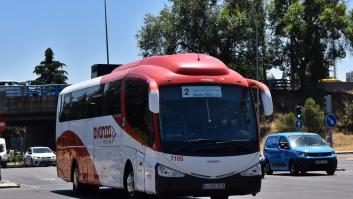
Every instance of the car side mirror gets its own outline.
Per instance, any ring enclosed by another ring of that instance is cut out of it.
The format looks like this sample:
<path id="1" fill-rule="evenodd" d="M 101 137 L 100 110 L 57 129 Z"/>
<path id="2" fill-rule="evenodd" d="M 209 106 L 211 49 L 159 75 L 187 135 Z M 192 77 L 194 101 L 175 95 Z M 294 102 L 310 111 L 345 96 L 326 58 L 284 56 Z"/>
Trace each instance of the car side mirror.
<path id="1" fill-rule="evenodd" d="M 289 149 L 289 145 L 288 142 L 282 142 L 281 144 L 280 142 L 280 147 L 281 149 L 285 149 L 285 150 Z"/>
<path id="2" fill-rule="evenodd" d="M 32 154 L 32 152 L 28 152 L 28 154 Z"/>

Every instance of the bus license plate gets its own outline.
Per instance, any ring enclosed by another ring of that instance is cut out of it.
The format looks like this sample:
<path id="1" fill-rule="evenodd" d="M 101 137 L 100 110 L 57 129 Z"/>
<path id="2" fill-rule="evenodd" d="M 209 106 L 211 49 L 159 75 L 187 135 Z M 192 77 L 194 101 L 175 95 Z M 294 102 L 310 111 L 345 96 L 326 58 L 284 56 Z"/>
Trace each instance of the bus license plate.
<path id="1" fill-rule="evenodd" d="M 214 189 L 225 189 L 225 183 L 206 183 L 202 185 L 202 188 L 207 190 Z"/>
<path id="2" fill-rule="evenodd" d="M 316 159 L 315 164 L 327 164 L 327 160 L 317 160 Z"/>

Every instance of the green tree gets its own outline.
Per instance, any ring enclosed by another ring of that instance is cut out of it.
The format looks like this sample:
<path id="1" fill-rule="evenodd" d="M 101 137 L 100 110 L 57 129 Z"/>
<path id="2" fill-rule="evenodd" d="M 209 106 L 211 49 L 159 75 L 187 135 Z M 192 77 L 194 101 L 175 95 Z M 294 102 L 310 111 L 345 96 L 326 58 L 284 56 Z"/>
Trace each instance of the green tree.
<path id="1" fill-rule="evenodd" d="M 282 54 L 278 55 L 282 58 L 281 68 L 285 73 L 293 82 L 298 80 L 303 88 L 317 83 L 319 79 L 325 78 L 329 77 L 330 67 L 335 66 L 337 60 L 345 57 L 346 38 L 350 30 L 347 28 L 349 20 L 346 10 L 346 5 L 344 1 L 340 0 L 306 0 L 302 1 L 296 0 L 273 0 L 270 5 L 269 12 L 269 20 L 274 38 L 280 39 L 282 43 Z"/>
<path id="2" fill-rule="evenodd" d="M 67 74 L 67 72 L 63 69 L 66 65 L 63 63 L 54 60 L 54 54 L 51 48 L 48 48 L 45 52 L 45 59 L 40 64 L 35 67 L 34 72 L 35 74 L 39 76 L 35 81 L 35 84 L 65 84 L 67 79 L 68 79 Z"/>
<path id="3" fill-rule="evenodd" d="M 275 123 L 276 129 L 278 132 L 292 132 L 296 131 L 294 125 L 296 118 L 295 114 L 292 112 L 282 115 L 280 115 L 276 121 L 275 119 Z"/>
<path id="4" fill-rule="evenodd" d="M 305 101 L 303 109 L 303 119 L 305 130 L 309 132 L 313 132 L 318 133 L 322 136 L 325 137 L 325 128 L 323 124 L 324 114 L 324 112 L 322 108 L 317 104 L 313 98 L 309 98 Z"/>
<path id="5" fill-rule="evenodd" d="M 158 16 L 148 15 L 145 18 L 144 25 L 138 32 L 137 37 L 141 55 L 145 56 L 190 52 L 205 53 L 218 58 L 230 67 L 249 77 L 255 78 L 256 28 L 259 36 L 260 67 L 264 79 L 266 78 L 265 74 L 267 69 L 273 67 L 275 51 L 268 47 L 265 31 L 266 29 L 264 4 L 263 0 L 255 0 L 251 1 L 245 0 L 196 0 L 192 1 L 186 0 L 171 0 L 169 5 L 162 9 Z"/>

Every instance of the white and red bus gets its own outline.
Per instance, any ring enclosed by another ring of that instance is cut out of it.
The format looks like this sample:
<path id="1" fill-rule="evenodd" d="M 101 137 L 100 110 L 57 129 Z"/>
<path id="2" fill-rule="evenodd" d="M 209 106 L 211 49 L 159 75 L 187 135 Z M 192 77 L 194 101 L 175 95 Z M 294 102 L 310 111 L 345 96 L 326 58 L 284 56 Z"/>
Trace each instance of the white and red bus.
<path id="1" fill-rule="evenodd" d="M 58 176 L 67 181 L 73 182 L 73 190 L 78 191 L 89 189 L 96 189 L 101 186 L 125 189 L 129 198 L 137 198 L 144 194 L 167 195 L 211 196 L 211 198 L 226 198 L 231 195 L 257 194 L 261 188 L 261 170 L 259 162 L 259 125 L 256 118 L 254 102 L 249 88 L 258 87 L 261 93 L 264 112 L 267 116 L 272 113 L 272 99 L 268 87 L 258 81 L 247 79 L 230 69 L 219 60 L 211 56 L 200 54 L 179 54 L 175 55 L 149 57 L 117 68 L 109 74 L 69 86 L 60 93 L 58 101 L 56 133 L 57 145 L 57 168 Z"/>

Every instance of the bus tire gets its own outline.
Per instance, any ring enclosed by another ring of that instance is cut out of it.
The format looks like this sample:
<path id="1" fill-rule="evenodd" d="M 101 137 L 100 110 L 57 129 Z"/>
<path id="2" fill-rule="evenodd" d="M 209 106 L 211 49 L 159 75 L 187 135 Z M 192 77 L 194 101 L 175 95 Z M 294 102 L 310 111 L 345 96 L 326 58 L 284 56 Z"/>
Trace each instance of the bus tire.
<path id="1" fill-rule="evenodd" d="M 140 199 L 144 198 L 142 193 L 135 190 L 134 172 L 132 167 L 131 164 L 128 164 L 127 167 L 127 169 L 125 173 L 124 178 L 125 192 L 128 199 Z"/>
<path id="2" fill-rule="evenodd" d="M 77 193 L 83 192 L 84 188 L 84 185 L 83 184 L 79 182 L 79 172 L 78 167 L 76 163 L 76 162 L 73 163 L 72 172 L 72 179 L 73 187 L 73 191 Z"/>
<path id="3" fill-rule="evenodd" d="M 212 198 L 210 199 L 228 199 L 228 196 L 226 195 L 215 195 L 210 197 Z"/>

